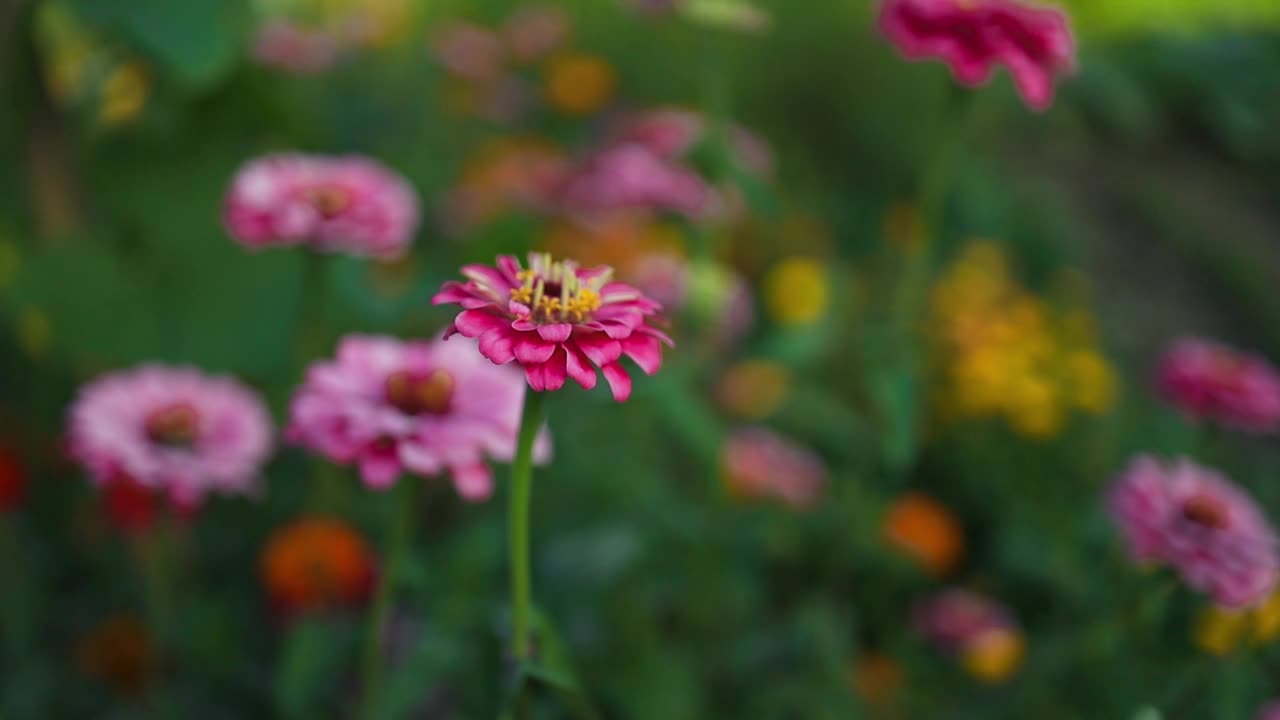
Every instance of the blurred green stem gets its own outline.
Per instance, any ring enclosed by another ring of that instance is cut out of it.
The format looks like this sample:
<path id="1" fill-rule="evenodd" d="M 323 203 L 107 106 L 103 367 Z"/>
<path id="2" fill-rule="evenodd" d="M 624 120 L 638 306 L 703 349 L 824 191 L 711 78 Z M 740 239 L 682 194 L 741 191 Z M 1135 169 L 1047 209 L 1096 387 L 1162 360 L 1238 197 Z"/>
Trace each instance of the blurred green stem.
<path id="1" fill-rule="evenodd" d="M 531 604 L 531 584 L 529 534 L 529 520 L 532 485 L 533 443 L 546 415 L 546 397 L 544 393 L 527 390 L 512 473 L 512 483 L 508 514 L 513 624 L 513 651 L 518 664 L 531 658 L 532 646 L 530 638 Z"/>
<path id="2" fill-rule="evenodd" d="M 417 480 L 412 478 L 401 478 L 393 491 L 389 513 L 390 526 L 386 553 L 370 611 L 362 664 L 363 700 L 360 716 L 366 720 L 374 717 L 379 695 L 383 661 L 385 655 L 384 646 L 396 575 L 410 544 L 413 522 L 417 508 Z"/>
<path id="3" fill-rule="evenodd" d="M 30 623 L 27 617 L 29 591 L 26 584 L 27 578 L 23 563 L 16 514 L 0 515 L 0 585 L 6 588 L 4 602 L 3 631 L 8 653 L 15 667 L 20 663 L 26 649 Z"/>
<path id="4" fill-rule="evenodd" d="M 906 248 L 905 264 L 894 302 L 893 326 L 900 337 L 910 336 L 921 309 L 927 290 L 927 282 L 944 224 L 945 204 L 956 160 L 968 137 L 969 118 L 975 102 L 971 91 L 953 84 L 949 91 L 944 110 L 942 126 L 946 132 L 932 158 L 926 165 L 919 186 L 919 209 L 922 228 L 919 244 Z"/>
<path id="5" fill-rule="evenodd" d="M 134 537 L 133 542 L 142 577 L 147 624 L 155 654 L 150 702 L 155 717 L 166 718 L 175 716 L 166 694 L 168 677 L 165 669 L 173 649 L 171 641 L 171 619 L 174 583 L 173 568 L 175 536 L 174 519 L 165 513 L 159 516 L 152 527 Z"/>
<path id="6" fill-rule="evenodd" d="M 300 287 L 294 345 L 296 376 L 300 377 L 310 362 L 325 354 L 327 341 L 325 330 L 325 309 L 328 292 L 327 283 L 329 272 L 329 256 L 313 251 L 304 253 L 302 276 Z"/>

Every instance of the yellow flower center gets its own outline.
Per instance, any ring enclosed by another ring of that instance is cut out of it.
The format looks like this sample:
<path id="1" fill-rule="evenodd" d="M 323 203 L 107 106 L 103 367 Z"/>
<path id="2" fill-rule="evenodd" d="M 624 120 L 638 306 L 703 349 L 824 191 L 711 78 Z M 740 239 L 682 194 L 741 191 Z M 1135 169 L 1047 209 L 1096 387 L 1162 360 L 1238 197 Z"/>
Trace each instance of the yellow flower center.
<path id="1" fill-rule="evenodd" d="M 530 308 L 530 318 L 540 323 L 585 322 L 602 304 L 600 290 L 611 277 L 611 271 L 589 279 L 584 283 L 579 277 L 577 264 L 571 261 L 552 261 L 549 253 L 531 257 L 531 267 L 517 272 L 517 278 L 524 284 L 510 291 L 512 299 Z"/>

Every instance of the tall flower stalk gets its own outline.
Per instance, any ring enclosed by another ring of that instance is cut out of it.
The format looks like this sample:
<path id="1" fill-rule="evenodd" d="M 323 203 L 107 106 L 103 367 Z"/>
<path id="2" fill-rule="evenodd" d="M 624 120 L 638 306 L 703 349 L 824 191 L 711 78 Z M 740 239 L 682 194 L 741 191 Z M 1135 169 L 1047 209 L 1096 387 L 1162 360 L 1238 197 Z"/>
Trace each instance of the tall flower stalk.
<path id="1" fill-rule="evenodd" d="M 513 622 L 512 650 L 517 661 L 524 662 L 532 657 L 530 633 L 532 610 L 532 598 L 530 556 L 530 509 L 532 490 L 533 448 L 538 429 L 543 426 L 546 414 L 546 395 L 537 391 L 526 394 L 512 470 L 512 483 L 508 508 L 508 532 Z"/>
<path id="2" fill-rule="evenodd" d="M 417 504 L 417 482 L 405 481 L 398 484 L 391 498 L 391 506 L 388 513 L 390 526 L 383 564 L 380 570 L 369 616 L 362 661 L 363 701 L 360 718 L 375 718 L 383 671 L 384 647 L 397 574 L 410 547 Z"/>

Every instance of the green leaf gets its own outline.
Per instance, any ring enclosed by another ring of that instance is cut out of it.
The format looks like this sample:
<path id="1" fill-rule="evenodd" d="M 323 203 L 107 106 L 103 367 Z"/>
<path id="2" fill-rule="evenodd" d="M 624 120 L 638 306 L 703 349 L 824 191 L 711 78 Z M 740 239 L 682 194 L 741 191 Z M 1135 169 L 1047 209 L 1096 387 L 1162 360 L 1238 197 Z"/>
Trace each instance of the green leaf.
<path id="1" fill-rule="evenodd" d="M 157 60 L 178 82 L 193 90 L 207 88 L 225 77 L 239 58 L 244 44 L 243 32 L 248 26 L 248 8 L 245 0 L 132 0 L 126 3 L 95 0 L 72 0 L 76 9 L 88 20 L 116 29 Z"/>
<path id="2" fill-rule="evenodd" d="M 323 698 L 351 652 L 352 635 L 350 626 L 321 618 L 300 620 L 290 628 L 280 663 L 275 686 L 275 706 L 279 716 L 289 718 L 316 717 Z"/>

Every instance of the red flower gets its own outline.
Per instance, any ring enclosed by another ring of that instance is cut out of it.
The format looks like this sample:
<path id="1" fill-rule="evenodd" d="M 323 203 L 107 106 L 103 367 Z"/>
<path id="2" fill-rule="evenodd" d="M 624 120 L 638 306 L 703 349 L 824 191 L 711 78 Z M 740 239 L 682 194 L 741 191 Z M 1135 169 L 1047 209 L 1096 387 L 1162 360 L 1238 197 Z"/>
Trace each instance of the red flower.
<path id="1" fill-rule="evenodd" d="M 25 494 L 26 480 L 26 474 L 25 469 L 16 453 L 0 447 L 0 513 L 4 513 L 14 509 L 21 503 Z"/>
<path id="2" fill-rule="evenodd" d="M 624 402 L 631 393 L 631 378 L 618 360 L 625 354 L 647 374 L 655 373 L 661 365 L 661 343 L 673 344 L 669 337 L 649 324 L 662 307 L 632 286 L 612 280 L 613 269 L 605 266 L 588 269 L 579 268 L 573 260 L 553 261 L 549 254 L 530 254 L 528 270 L 513 256 L 499 256 L 496 267 L 472 264 L 461 269 L 467 282 L 447 282 L 433 299 L 433 304 L 457 304 L 464 308 L 444 336 L 456 333 L 479 340 L 479 352 L 497 365 L 518 362 L 525 370 L 527 381 L 534 391 L 558 390 L 569 376 L 588 390 L 597 382 L 596 367 L 602 370 L 616 401 Z"/>
<path id="3" fill-rule="evenodd" d="M 974 87 L 987 83 L 995 66 L 1004 65 L 1009 71 L 1020 94 L 1027 105 L 1034 110 L 1045 110 L 1052 104 L 1055 76 L 1075 70 L 1075 46 L 1066 14 L 1055 8 L 1029 6 L 1013 0 L 884 0 L 879 19 L 881 31 L 910 59 L 937 58 L 949 65 L 956 80 L 965 86 Z"/>

